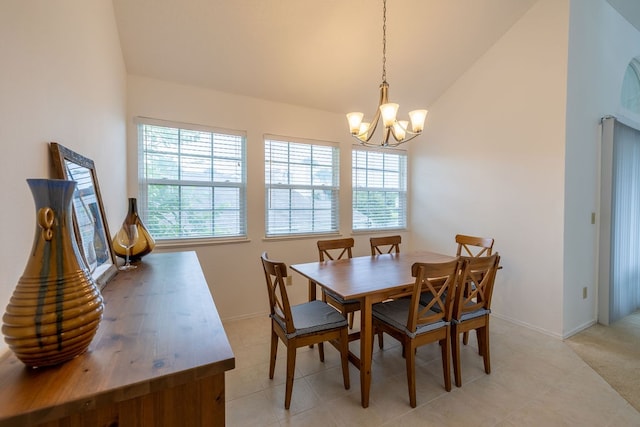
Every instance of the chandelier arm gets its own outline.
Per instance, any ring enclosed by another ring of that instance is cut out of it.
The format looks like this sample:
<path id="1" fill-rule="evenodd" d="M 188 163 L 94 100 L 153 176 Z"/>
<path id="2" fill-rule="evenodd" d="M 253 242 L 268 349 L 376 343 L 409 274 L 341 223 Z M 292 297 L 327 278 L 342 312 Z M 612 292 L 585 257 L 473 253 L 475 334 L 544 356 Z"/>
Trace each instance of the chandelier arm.
<path id="1" fill-rule="evenodd" d="M 389 84 L 384 79 L 379 88 L 379 100 L 378 107 L 370 124 L 367 130 L 354 136 L 360 140 L 364 140 L 368 142 L 372 137 L 376 129 L 381 115 L 380 106 L 388 102 L 388 92 Z M 366 138 L 362 138 L 366 135 Z"/>
<path id="2" fill-rule="evenodd" d="M 372 137 L 375 132 L 376 129 L 379 121 L 380 115 L 380 111 L 378 110 L 374 116 L 374 117 L 370 124 L 368 129 L 361 133 L 357 134 L 352 134 L 352 136 L 360 141 L 366 141 L 368 142 Z M 366 138 L 362 138 L 366 136 Z"/>
<path id="3" fill-rule="evenodd" d="M 418 132 L 414 132 L 411 130 L 410 130 L 409 126 L 405 127 L 401 125 L 400 125 L 404 131 L 408 134 L 413 136 L 411 139 L 416 136 L 421 134 L 422 132 L 423 131 Z M 405 142 L 410 140 L 409 139 L 405 139 L 401 142 Z M 398 122 L 396 119 L 396 123 Z"/>
<path id="4" fill-rule="evenodd" d="M 391 134 L 391 127 L 386 128 L 385 126 L 383 133 L 383 139 L 381 145 L 385 147 L 389 146 L 388 145 L 389 137 Z"/>
<path id="5" fill-rule="evenodd" d="M 388 143 L 388 142 L 383 146 L 385 147 L 389 147 L 393 148 L 403 144 L 410 141 L 418 136 L 420 134 L 413 134 L 411 137 L 403 139 L 402 141 L 397 141 L 394 143 Z"/>

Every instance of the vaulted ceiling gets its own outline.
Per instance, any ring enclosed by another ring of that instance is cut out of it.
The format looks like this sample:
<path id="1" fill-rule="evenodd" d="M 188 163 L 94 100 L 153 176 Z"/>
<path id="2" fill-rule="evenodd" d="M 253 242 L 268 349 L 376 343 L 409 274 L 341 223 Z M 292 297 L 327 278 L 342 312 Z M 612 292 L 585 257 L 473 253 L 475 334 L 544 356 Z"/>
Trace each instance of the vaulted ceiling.
<path id="1" fill-rule="evenodd" d="M 382 0 L 113 0 L 123 53 L 128 73 L 339 113 L 358 110 L 370 116 L 377 103 L 382 71 Z M 390 99 L 401 104 L 401 115 L 414 108 L 428 107 L 508 30 L 538 0 L 387 0 L 387 80 L 390 85 Z"/>

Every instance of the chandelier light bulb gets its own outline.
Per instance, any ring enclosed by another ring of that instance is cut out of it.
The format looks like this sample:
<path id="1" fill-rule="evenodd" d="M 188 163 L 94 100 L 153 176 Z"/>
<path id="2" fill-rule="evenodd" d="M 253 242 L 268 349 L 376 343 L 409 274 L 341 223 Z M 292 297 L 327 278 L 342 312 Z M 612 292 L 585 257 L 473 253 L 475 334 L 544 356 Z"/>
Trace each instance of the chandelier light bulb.
<path id="1" fill-rule="evenodd" d="M 368 136 L 368 132 L 370 127 L 370 123 L 366 122 L 362 122 L 359 129 L 358 138 L 363 141 L 367 141 L 366 140 Z"/>
<path id="2" fill-rule="evenodd" d="M 350 129 L 351 134 L 354 135 L 361 133 L 360 129 L 362 120 L 363 120 L 364 114 L 360 112 L 351 112 L 346 115 L 349 123 Z"/>
<path id="3" fill-rule="evenodd" d="M 417 133 L 422 132 L 424 128 L 424 124 L 428 111 L 423 109 L 419 110 L 414 110 L 409 113 L 410 118 L 412 126 L 412 132 Z"/>
<path id="4" fill-rule="evenodd" d="M 392 127 L 396 120 L 396 115 L 400 104 L 392 103 L 387 103 L 379 106 L 382 117 L 384 126 L 386 128 Z"/>
<path id="5" fill-rule="evenodd" d="M 393 130 L 395 139 L 400 142 L 404 140 L 406 136 L 406 132 L 409 122 L 405 120 L 401 120 L 396 122 L 393 124 Z"/>

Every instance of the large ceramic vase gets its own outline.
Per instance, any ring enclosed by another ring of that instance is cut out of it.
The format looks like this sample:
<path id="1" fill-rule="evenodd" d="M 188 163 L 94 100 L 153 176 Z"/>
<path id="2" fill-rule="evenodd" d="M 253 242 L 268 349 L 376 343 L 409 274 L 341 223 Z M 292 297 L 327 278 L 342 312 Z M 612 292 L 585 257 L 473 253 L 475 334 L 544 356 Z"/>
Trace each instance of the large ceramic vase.
<path id="1" fill-rule="evenodd" d="M 138 238 L 134 246 L 130 249 L 129 258 L 130 262 L 134 262 L 138 261 L 144 256 L 150 253 L 155 247 L 155 241 L 138 215 L 137 202 L 137 198 L 129 198 L 128 211 L 127 215 L 124 220 L 123 225 L 135 225 L 138 230 Z M 112 244 L 114 252 L 116 255 L 124 259 L 126 258 L 126 249 L 117 242 L 117 239 L 114 239 Z"/>
<path id="2" fill-rule="evenodd" d="M 32 248 L 23 274 L 19 280 L 3 317 L 2 332 L 9 347 L 24 364 L 30 367 L 39 367 L 59 364 L 72 359 L 86 350 L 94 337 L 102 317 L 104 307 L 101 294 L 83 261 L 78 248 L 72 222 L 72 198 L 76 185 L 74 181 L 39 179 L 27 179 L 35 202 L 37 225 Z"/>

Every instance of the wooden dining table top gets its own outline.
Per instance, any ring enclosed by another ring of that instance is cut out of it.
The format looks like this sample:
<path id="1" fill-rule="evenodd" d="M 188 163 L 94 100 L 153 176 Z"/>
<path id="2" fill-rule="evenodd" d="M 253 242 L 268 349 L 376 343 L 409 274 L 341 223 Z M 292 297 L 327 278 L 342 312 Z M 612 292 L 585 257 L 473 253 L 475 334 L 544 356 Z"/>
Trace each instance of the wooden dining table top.
<path id="1" fill-rule="evenodd" d="M 329 289 L 345 299 L 359 299 L 367 295 L 404 288 L 408 286 L 412 286 L 415 281 L 411 274 L 411 266 L 417 262 L 434 263 L 452 261 L 455 256 L 426 251 L 417 251 L 397 254 L 384 254 L 372 256 L 364 256 L 331 261 L 305 263 L 292 265 L 291 269 L 312 280 L 319 285 Z"/>

